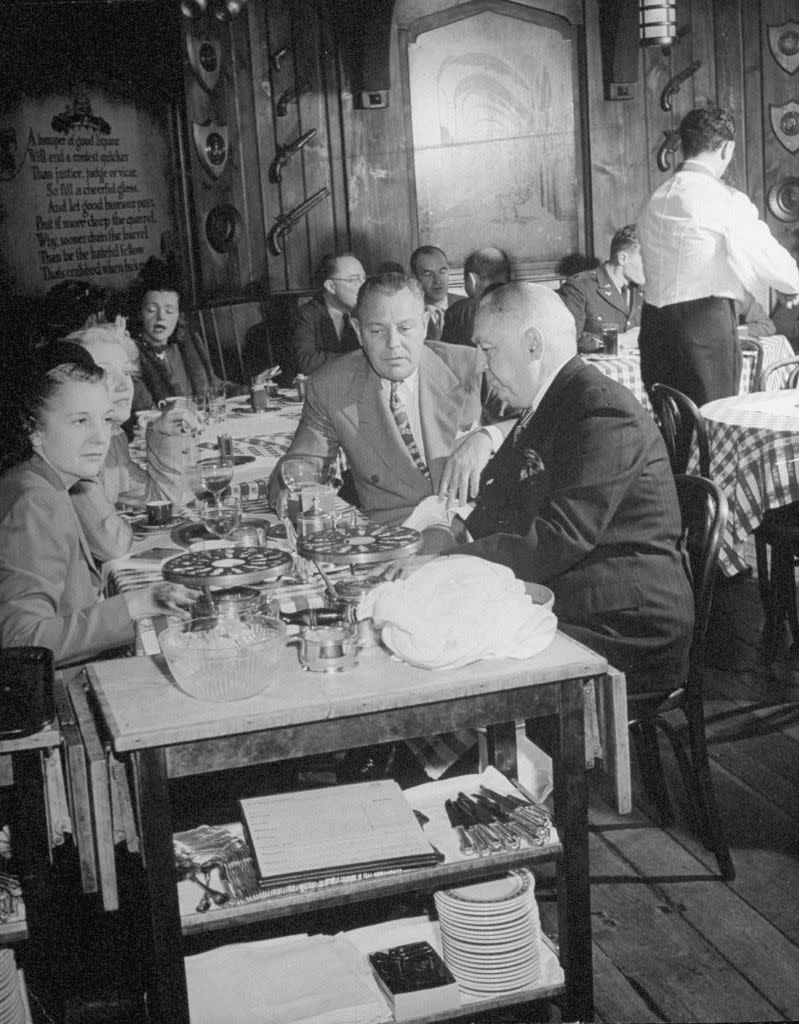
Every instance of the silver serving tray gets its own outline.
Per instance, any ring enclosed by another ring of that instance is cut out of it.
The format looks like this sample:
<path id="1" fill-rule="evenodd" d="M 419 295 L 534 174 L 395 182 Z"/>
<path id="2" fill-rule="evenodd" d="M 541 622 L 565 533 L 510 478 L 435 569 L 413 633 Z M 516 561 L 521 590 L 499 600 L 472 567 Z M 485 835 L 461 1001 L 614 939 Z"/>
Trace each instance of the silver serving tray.
<path id="1" fill-rule="evenodd" d="M 350 565 L 379 563 L 410 556 L 418 552 L 424 543 L 420 532 L 401 526 L 379 526 L 375 524 L 366 524 L 350 528 L 339 528 L 320 532 L 298 539 L 298 554 L 303 557 L 336 564 Z"/>
<path id="2" fill-rule="evenodd" d="M 274 581 L 291 570 L 292 560 L 291 555 L 273 548 L 228 546 L 181 554 L 162 564 L 163 579 L 190 587 L 216 587 L 241 586 Z"/>

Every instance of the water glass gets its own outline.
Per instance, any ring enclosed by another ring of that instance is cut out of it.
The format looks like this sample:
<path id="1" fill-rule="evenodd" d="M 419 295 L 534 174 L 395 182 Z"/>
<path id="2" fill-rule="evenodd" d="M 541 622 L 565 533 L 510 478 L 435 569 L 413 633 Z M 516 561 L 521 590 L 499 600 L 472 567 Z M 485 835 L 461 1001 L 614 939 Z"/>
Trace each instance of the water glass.
<path id="1" fill-rule="evenodd" d="M 226 539 L 241 525 L 241 506 L 238 498 L 226 497 L 202 503 L 200 507 L 200 515 L 207 530 L 219 538 Z"/>
<path id="2" fill-rule="evenodd" d="M 324 512 L 312 509 L 298 513 L 297 519 L 297 534 L 299 538 L 307 537 L 313 534 L 332 529 L 334 525 L 333 515 L 329 512 Z"/>
<path id="3" fill-rule="evenodd" d="M 226 416 L 226 389 L 224 383 L 209 389 L 206 395 L 209 423 L 214 424 L 219 424 L 224 423 Z"/>

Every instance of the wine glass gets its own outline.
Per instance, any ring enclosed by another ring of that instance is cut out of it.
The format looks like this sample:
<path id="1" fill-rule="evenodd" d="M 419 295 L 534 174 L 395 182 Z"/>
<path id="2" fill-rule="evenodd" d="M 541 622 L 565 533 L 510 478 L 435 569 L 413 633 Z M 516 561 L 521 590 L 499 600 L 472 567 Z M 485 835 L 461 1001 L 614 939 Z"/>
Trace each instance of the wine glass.
<path id="1" fill-rule="evenodd" d="M 289 457 L 280 463 L 280 473 L 282 481 L 289 493 L 288 508 L 288 518 L 294 521 L 305 503 L 302 499 L 303 492 L 313 490 L 313 506 L 319 506 L 319 485 L 330 484 L 334 470 L 334 466 L 325 464 L 324 460 L 307 457 Z"/>
<path id="2" fill-rule="evenodd" d="M 241 508 L 240 499 L 233 497 L 224 497 L 209 501 L 202 502 L 200 506 L 200 515 L 207 530 L 222 539 L 227 539 L 239 526 L 241 522 Z"/>
<path id="3" fill-rule="evenodd" d="M 234 470 L 233 461 L 228 458 L 219 458 L 202 460 L 196 464 L 200 472 L 200 481 L 205 492 L 210 491 L 213 496 L 217 496 L 228 487 L 232 480 Z"/>

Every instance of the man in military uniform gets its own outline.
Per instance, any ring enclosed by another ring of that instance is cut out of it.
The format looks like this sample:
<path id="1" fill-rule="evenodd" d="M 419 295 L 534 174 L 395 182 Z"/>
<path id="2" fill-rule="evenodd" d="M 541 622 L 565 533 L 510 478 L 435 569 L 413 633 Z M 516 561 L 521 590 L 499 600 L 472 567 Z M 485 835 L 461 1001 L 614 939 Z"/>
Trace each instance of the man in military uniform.
<path id="1" fill-rule="evenodd" d="M 563 283 L 559 294 L 575 318 L 579 352 L 593 352 L 601 348 L 601 333 L 607 326 L 617 326 L 622 342 L 626 333 L 630 339 L 636 338 L 641 314 L 644 278 L 640 245 L 635 225 L 626 225 L 615 233 L 611 242 L 609 259 L 597 268 L 579 273 L 569 278 Z"/>

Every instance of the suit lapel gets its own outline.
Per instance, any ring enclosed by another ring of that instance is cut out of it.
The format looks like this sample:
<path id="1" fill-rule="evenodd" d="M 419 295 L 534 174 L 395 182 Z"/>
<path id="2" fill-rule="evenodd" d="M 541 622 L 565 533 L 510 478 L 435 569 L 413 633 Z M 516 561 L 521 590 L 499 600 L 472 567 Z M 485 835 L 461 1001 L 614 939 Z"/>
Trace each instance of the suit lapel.
<path id="1" fill-rule="evenodd" d="M 38 455 L 34 455 L 30 464 L 54 487 L 61 492 L 67 490 L 62 479 L 54 469 Z M 82 527 L 78 516 L 70 497 L 70 505 L 73 511 L 74 523 L 77 530 L 81 550 L 93 574 L 99 576 L 100 574 Z"/>
<path id="2" fill-rule="evenodd" d="M 603 298 L 614 308 L 623 313 L 626 320 L 628 311 L 626 301 L 612 280 L 603 264 L 597 268 L 597 280 L 600 292 Z"/>
<path id="3" fill-rule="evenodd" d="M 459 379 L 442 360 L 438 359 L 429 349 L 424 348 L 419 370 L 419 401 L 422 435 L 428 466 L 431 470 L 433 488 L 437 489 L 443 468 L 441 453 L 451 453 L 461 421 L 461 412 L 467 393 Z"/>
<path id="4" fill-rule="evenodd" d="M 417 489 L 422 475 L 415 465 L 401 438 L 385 397 L 382 392 L 380 379 L 363 356 L 358 370 L 347 393 L 341 415 L 347 419 L 358 436 L 358 443 L 369 450 L 385 465 L 392 475 L 407 482 L 412 488 Z"/>

